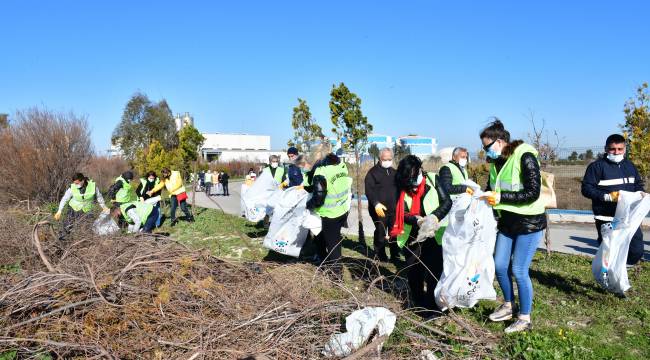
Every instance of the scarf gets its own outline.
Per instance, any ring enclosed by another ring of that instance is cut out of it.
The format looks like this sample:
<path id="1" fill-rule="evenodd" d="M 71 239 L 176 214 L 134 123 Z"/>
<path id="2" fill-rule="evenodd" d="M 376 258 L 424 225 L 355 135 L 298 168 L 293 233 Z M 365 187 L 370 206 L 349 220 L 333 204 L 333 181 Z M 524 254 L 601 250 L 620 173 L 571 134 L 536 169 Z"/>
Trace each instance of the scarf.
<path id="1" fill-rule="evenodd" d="M 395 222 L 389 236 L 396 237 L 400 235 L 404 232 L 404 199 L 407 191 L 402 190 L 397 204 L 396 205 L 396 217 Z M 409 211 L 409 216 L 415 216 L 420 214 L 421 200 L 422 196 L 424 195 L 426 182 L 426 176 L 423 180 L 414 191 L 409 191 L 409 195 L 412 197 L 411 207 Z"/>

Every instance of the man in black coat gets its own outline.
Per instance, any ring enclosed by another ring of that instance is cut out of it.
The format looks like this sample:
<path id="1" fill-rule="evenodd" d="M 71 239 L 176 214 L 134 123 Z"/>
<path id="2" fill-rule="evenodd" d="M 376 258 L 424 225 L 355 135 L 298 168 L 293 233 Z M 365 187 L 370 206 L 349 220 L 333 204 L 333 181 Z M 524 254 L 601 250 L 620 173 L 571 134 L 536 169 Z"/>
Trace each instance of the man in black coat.
<path id="1" fill-rule="evenodd" d="M 606 154 L 589 165 L 585 173 L 582 183 L 582 195 L 592 200 L 592 204 L 598 236 L 598 244 L 602 242 L 601 226 L 613 220 L 616 210 L 619 191 L 626 191 L 631 192 L 644 191 L 644 185 L 643 180 L 633 163 L 625 158 L 626 146 L 625 138 L 619 134 L 614 134 L 607 137 L 605 148 Z M 631 266 L 637 263 L 643 256 L 644 248 L 642 231 L 638 228 L 631 241 L 627 257 L 627 264 Z"/>
<path id="2" fill-rule="evenodd" d="M 395 218 L 395 210 L 397 199 L 397 188 L 395 182 L 395 176 L 396 170 L 392 167 L 393 163 L 393 155 L 392 150 L 388 148 L 383 148 L 380 153 L 380 162 L 378 163 L 369 170 L 365 178 L 365 192 L 368 202 L 368 210 L 375 226 L 374 237 L 374 246 L 377 256 L 380 261 L 387 261 L 388 259 L 385 248 L 388 241 L 390 249 L 392 261 L 396 261 L 399 257 L 399 250 L 395 238 L 390 238 L 389 232 L 392 228 Z"/>

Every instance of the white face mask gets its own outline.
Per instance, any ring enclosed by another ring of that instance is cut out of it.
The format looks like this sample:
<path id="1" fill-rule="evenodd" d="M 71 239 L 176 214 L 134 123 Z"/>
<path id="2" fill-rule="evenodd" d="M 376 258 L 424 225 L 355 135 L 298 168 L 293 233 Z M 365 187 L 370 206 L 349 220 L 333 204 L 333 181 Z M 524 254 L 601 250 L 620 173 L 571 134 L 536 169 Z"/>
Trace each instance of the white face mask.
<path id="1" fill-rule="evenodd" d="M 154 182 L 155 180 L 155 178 L 148 178 L 149 183 L 150 182 Z"/>
<path id="2" fill-rule="evenodd" d="M 75 187 L 79 189 L 84 185 L 82 184 L 74 184 Z"/>
<path id="3" fill-rule="evenodd" d="M 384 168 L 389 168 L 391 167 L 393 163 L 392 160 L 383 160 L 385 161 L 381 161 L 381 166 Z"/>
<path id="4" fill-rule="evenodd" d="M 617 155 L 608 153 L 607 155 L 607 159 L 615 163 L 619 163 L 622 161 L 623 161 L 625 155 L 623 154 L 619 154 Z"/>
<path id="5" fill-rule="evenodd" d="M 424 179 L 423 174 L 420 172 L 417 178 L 417 184 L 420 185 Z"/>
<path id="6" fill-rule="evenodd" d="M 464 168 L 465 167 L 466 167 L 468 161 L 467 158 L 460 158 L 458 162 L 460 166 Z"/>
<path id="7" fill-rule="evenodd" d="M 270 164 L 272 168 L 276 168 L 278 167 L 278 163 L 276 162 L 271 162 L 271 164 Z"/>

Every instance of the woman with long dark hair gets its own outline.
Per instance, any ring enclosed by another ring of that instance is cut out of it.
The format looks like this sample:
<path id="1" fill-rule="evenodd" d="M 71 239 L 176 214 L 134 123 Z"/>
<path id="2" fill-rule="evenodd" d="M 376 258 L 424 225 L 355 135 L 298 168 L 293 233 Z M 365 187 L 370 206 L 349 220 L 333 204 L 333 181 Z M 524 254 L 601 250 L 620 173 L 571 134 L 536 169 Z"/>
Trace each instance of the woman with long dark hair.
<path id="1" fill-rule="evenodd" d="M 532 146 L 520 140 L 511 141 L 509 133 L 500 120 L 496 119 L 481 131 L 480 138 L 488 159 L 491 163 L 488 190 L 484 198 L 496 211 L 498 219 L 498 233 L 494 254 L 496 278 L 504 294 L 504 302 L 488 317 L 493 321 L 503 321 L 511 319 L 517 312 L 511 277 L 514 276 L 518 289 L 520 307 L 516 321 L 505 329 L 506 333 L 528 330 L 532 328 L 531 317 L 533 294 L 532 283 L 529 274 L 529 268 L 534 254 L 543 235 L 543 231 L 547 226 L 544 202 L 540 200 L 541 176 L 538 151 Z"/>
<path id="2" fill-rule="evenodd" d="M 396 172 L 395 181 L 398 187 L 399 195 L 396 207 L 396 218 L 390 235 L 397 238 L 398 245 L 402 247 L 406 246 L 407 270 L 407 275 L 412 301 L 415 306 L 429 310 L 439 310 L 434 300 L 434 290 L 442 273 L 443 268 L 442 247 L 442 233 L 438 232 L 435 237 L 429 237 L 417 242 L 419 231 L 427 216 L 430 222 L 437 223 L 445 217 L 453 205 L 451 199 L 442 186 L 437 175 L 423 170 L 421 160 L 413 155 L 409 155 L 400 161 Z"/>

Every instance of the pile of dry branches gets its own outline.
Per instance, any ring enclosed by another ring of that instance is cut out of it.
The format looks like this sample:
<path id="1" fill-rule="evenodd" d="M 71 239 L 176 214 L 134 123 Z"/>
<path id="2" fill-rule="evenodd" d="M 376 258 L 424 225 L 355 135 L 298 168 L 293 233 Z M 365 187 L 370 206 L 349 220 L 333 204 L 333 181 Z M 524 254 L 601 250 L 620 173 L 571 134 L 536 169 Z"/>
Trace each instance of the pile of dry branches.
<path id="1" fill-rule="evenodd" d="M 388 306 L 373 294 L 381 282 L 372 280 L 366 289 L 350 289 L 342 284 L 331 281 L 308 264 L 282 264 L 230 262 L 216 258 L 205 252 L 189 249 L 169 238 L 155 235 L 98 237 L 87 231 L 78 231 L 65 242 L 59 241 L 47 221 L 34 225 L 28 244 L 32 246 L 32 257 L 41 261 L 40 269 L 34 268 L 9 276 L 0 276 L 0 354 L 6 350 L 18 350 L 21 356 L 46 352 L 64 358 L 162 358 L 276 359 L 321 358 L 323 347 L 331 335 L 343 331 L 344 318 L 353 311 L 366 306 Z M 487 334 L 471 327 L 467 337 L 447 334 L 436 325 L 418 322 L 406 311 L 399 311 L 399 305 L 387 305 L 409 324 L 407 330 L 401 331 L 400 341 L 390 345 L 380 356 L 386 359 L 414 359 L 425 349 L 449 351 L 453 342 L 465 343 L 472 354 L 485 354 Z M 356 359 L 376 355 L 376 340 L 349 357 Z"/>

